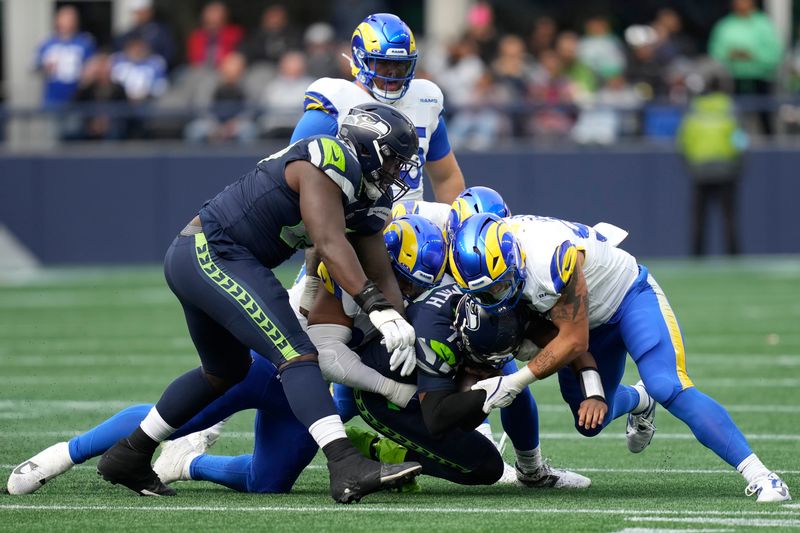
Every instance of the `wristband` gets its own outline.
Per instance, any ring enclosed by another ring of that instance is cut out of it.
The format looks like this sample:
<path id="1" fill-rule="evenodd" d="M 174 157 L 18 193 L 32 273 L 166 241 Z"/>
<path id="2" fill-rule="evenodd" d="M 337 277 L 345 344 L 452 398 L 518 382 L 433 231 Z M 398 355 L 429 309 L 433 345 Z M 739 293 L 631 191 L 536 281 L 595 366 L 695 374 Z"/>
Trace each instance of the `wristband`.
<path id="1" fill-rule="evenodd" d="M 596 368 L 588 367 L 579 370 L 579 378 L 584 399 L 598 399 L 605 402 L 605 395 L 600 375 Z"/>
<path id="2" fill-rule="evenodd" d="M 368 315 L 374 311 L 379 311 L 389 309 L 393 309 L 393 307 L 385 297 L 375 283 L 368 279 L 359 293 L 353 296 L 355 303 Z"/>
<path id="3" fill-rule="evenodd" d="M 304 310 L 310 311 L 312 307 L 321 281 L 319 277 L 307 275 L 304 288 L 300 298 L 299 307 Z"/>
<path id="4" fill-rule="evenodd" d="M 526 364 L 515 373 L 514 373 L 506 377 L 515 387 L 521 390 L 536 381 L 537 379 L 533 373 Z"/>

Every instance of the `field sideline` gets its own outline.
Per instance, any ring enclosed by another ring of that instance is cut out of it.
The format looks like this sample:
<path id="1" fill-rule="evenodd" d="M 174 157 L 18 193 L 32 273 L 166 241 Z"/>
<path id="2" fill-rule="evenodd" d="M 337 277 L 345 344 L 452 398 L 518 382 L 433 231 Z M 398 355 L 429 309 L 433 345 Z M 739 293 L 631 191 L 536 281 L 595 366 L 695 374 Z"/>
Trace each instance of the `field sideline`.
<path id="1" fill-rule="evenodd" d="M 744 480 L 697 442 L 685 426 L 660 408 L 656 418 L 658 430 L 652 445 L 641 455 L 630 454 L 625 447 L 623 419 L 615 422 L 598 438 L 586 439 L 574 432 L 570 413 L 560 398 L 554 378 L 537 383 L 532 387 L 540 409 L 543 454 L 555 465 L 569 467 L 592 477 L 594 487 L 582 492 L 541 491 L 508 486 L 464 487 L 422 476 L 422 493 L 408 495 L 381 493 L 365 498 L 361 505 L 335 506 L 327 493 L 327 473 L 320 455 L 303 475 L 290 495 L 243 495 L 202 481 L 177 484 L 178 497 L 167 499 L 144 499 L 99 480 L 92 460 L 27 497 L 0 496 L 0 531 L 55 530 L 173 530 L 177 529 L 391 531 L 533 530 L 544 531 L 738 531 L 761 527 L 787 531 L 800 526 L 800 257 L 733 261 L 650 261 L 647 265 L 665 290 L 684 329 L 689 374 L 701 389 L 720 400 L 728 409 L 766 465 L 782 473 L 797 501 L 782 505 L 759 505 L 744 496 Z M 67 439 L 131 403 L 154 402 L 170 379 L 198 364 L 177 300 L 168 292 L 159 267 L 49 270 L 28 279 L 0 276 L 0 467 L 3 485 L 11 468 L 46 446 Z M 238 454 L 251 450 L 253 413 L 241 413 L 232 420 L 213 453 Z M 624 381 L 631 384 L 639 378 L 630 364 Z M 283 280 L 292 280 L 292 268 L 281 270 Z"/>

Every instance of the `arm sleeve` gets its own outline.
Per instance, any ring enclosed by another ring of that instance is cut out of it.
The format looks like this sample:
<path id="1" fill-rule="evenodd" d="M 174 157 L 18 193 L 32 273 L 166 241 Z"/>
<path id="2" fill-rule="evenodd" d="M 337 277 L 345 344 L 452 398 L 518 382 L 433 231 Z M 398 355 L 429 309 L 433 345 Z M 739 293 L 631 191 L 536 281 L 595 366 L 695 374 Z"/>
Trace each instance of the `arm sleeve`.
<path id="1" fill-rule="evenodd" d="M 440 114 L 437 128 L 432 134 L 426 158 L 427 161 L 436 161 L 443 158 L 450 153 L 451 149 L 444 119 Z"/>
<path id="2" fill-rule="evenodd" d="M 335 136 L 338 130 L 338 124 L 336 118 L 325 112 L 317 109 L 313 109 L 304 112 L 303 116 L 297 124 L 293 132 L 291 139 L 291 144 L 301 139 L 315 135 L 325 134 Z"/>
<path id="3" fill-rule="evenodd" d="M 428 429 L 433 436 L 458 428 L 468 432 L 474 429 L 487 417 L 482 409 L 485 398 L 485 391 L 470 391 L 455 393 L 436 391 L 437 392 L 427 392 L 421 404 L 423 418 Z"/>

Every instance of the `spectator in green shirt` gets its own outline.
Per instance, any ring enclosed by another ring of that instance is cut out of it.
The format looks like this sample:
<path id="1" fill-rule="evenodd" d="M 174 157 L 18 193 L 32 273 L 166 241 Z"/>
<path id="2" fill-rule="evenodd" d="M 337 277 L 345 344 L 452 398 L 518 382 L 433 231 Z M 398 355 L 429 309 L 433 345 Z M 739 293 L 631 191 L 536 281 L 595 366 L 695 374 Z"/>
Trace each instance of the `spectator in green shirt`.
<path id="1" fill-rule="evenodd" d="M 783 50 L 776 28 L 767 16 L 756 8 L 755 0 L 732 0 L 732 13 L 717 22 L 712 31 L 709 44 L 709 50 L 712 56 L 727 69 L 734 81 L 735 94 L 746 95 L 769 95 L 772 91 L 774 75 L 782 57 Z M 763 132 L 769 134 L 773 133 L 768 111 L 763 111 L 759 114 Z"/>

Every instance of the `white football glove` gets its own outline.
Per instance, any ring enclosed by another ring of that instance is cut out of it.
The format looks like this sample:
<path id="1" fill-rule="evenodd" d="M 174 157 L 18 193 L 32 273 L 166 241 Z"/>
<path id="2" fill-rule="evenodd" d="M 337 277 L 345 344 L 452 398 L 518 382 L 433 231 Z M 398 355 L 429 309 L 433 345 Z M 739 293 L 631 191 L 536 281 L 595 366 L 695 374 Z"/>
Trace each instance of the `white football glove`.
<path id="1" fill-rule="evenodd" d="M 399 368 L 401 376 L 407 376 L 411 374 L 416 364 L 415 342 L 416 338 L 413 327 L 394 309 L 385 309 L 370 312 L 368 316 L 373 325 L 378 329 L 383 336 L 383 343 L 391 354 L 390 361 L 390 370 L 394 371 Z"/>
<path id="2" fill-rule="evenodd" d="M 525 366 L 518 371 L 510 375 L 494 377 L 479 381 L 471 387 L 471 390 L 482 390 L 486 392 L 486 397 L 483 406 L 484 413 L 489 414 L 492 409 L 506 407 L 511 404 L 518 394 L 526 387 L 536 379 L 532 372 Z"/>

